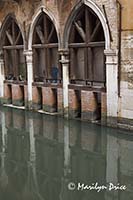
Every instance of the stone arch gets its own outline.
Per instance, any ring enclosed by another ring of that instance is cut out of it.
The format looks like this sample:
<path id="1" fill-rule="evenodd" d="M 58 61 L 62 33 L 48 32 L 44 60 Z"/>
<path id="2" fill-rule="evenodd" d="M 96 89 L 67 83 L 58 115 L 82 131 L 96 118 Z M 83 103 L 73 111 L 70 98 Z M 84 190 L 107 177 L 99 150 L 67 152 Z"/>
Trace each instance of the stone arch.
<path id="1" fill-rule="evenodd" d="M 41 6 L 37 11 L 33 17 L 33 18 L 30 28 L 28 40 L 28 50 L 32 50 L 32 48 L 33 34 L 35 26 L 42 12 L 43 12 L 50 18 L 53 23 L 55 27 L 58 39 L 59 48 L 61 43 L 60 41 L 60 38 L 59 27 L 58 23 L 56 19 L 53 15 L 50 10 L 47 9 L 43 6 Z"/>
<path id="2" fill-rule="evenodd" d="M 72 23 L 78 12 L 82 5 L 85 5 L 89 7 L 98 17 L 102 25 L 104 33 L 105 39 L 105 49 L 110 49 L 111 44 L 109 43 L 111 43 L 110 38 L 109 28 L 107 22 L 107 21 L 104 15 L 100 9 L 93 1 L 89 0 L 83 0 L 81 1 L 77 4 L 76 5 L 73 9 L 66 23 L 66 25 L 64 30 L 63 41 L 64 48 L 68 49 L 68 45 L 69 35 Z"/>
<path id="3" fill-rule="evenodd" d="M 17 25 L 20 30 L 20 31 L 22 35 L 23 42 L 24 48 L 25 50 L 26 44 L 25 40 L 26 42 L 23 29 L 21 25 L 16 18 L 14 14 L 10 13 L 4 18 L 4 19 L 1 26 L 0 33 L 0 41 L 2 41 L 2 36 L 4 31 L 6 27 L 6 26 L 10 20 L 11 19 L 13 19 Z M 0 45 L 0 48 L 2 48 L 2 42 Z"/>

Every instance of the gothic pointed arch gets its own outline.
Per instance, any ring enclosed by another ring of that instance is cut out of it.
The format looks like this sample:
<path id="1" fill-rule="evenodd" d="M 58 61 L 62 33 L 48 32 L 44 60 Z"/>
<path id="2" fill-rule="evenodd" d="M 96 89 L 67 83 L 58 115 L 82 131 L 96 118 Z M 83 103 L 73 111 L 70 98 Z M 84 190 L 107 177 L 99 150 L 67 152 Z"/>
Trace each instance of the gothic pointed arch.
<path id="1" fill-rule="evenodd" d="M 3 50 L 4 56 L 5 75 L 6 80 L 26 80 L 26 71 L 25 58 L 23 54 L 24 46 L 24 41 L 22 33 L 14 16 L 12 15 L 8 15 L 3 23 L 0 35 L 1 39 L 1 49 Z"/>
<path id="2" fill-rule="evenodd" d="M 33 61 L 33 73 L 34 81 L 37 82 L 47 81 L 50 82 L 54 80 L 56 83 L 57 81 L 57 79 L 61 79 L 61 71 L 60 66 L 58 60 L 58 37 L 56 29 L 54 24 L 50 17 L 44 12 L 42 11 L 37 18 L 36 22 L 34 25 L 33 33 L 32 38 Z"/>
<path id="3" fill-rule="evenodd" d="M 80 84 L 93 86 L 98 85 L 105 86 L 106 80 L 106 68 L 105 61 L 104 50 L 110 48 L 110 39 L 109 32 L 105 18 L 101 11 L 92 1 L 88 0 L 84 0 L 75 6 L 66 24 L 64 32 L 64 48 L 69 48 L 70 54 L 70 68 L 69 72 L 70 78 L 70 83 L 76 83 Z"/>

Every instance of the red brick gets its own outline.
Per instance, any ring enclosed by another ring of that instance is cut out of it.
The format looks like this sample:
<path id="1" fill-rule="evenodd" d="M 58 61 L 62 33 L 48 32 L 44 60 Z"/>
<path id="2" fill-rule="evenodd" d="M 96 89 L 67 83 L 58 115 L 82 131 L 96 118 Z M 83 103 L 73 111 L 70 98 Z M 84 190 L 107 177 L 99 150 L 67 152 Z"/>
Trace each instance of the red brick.
<path id="1" fill-rule="evenodd" d="M 94 91 L 81 91 L 81 108 L 82 112 L 88 112 L 86 111 L 93 112 L 97 109 L 98 104 L 97 106 L 97 101 L 94 93 L 92 92 Z"/>
<path id="2" fill-rule="evenodd" d="M 38 88 L 35 86 L 33 86 L 32 89 L 32 99 L 33 103 L 37 104 L 40 103 L 41 99 L 40 98 L 40 94 Z"/>
<path id="3" fill-rule="evenodd" d="M 79 101 L 77 97 L 76 93 L 74 89 L 69 89 L 69 108 L 72 110 L 77 110 L 78 109 L 80 105 L 79 106 Z"/>
<path id="4" fill-rule="evenodd" d="M 11 90 L 11 86 L 10 86 L 6 83 L 4 83 L 4 99 L 10 99 L 12 95 Z"/>
<path id="5" fill-rule="evenodd" d="M 20 85 L 16 84 L 12 84 L 12 100 L 20 100 L 24 98 L 22 88 L 21 89 Z"/>
<path id="6" fill-rule="evenodd" d="M 43 101 L 43 105 L 53 106 L 54 105 L 57 103 L 56 94 L 55 94 L 53 89 L 49 87 L 43 87 L 42 90 Z"/>

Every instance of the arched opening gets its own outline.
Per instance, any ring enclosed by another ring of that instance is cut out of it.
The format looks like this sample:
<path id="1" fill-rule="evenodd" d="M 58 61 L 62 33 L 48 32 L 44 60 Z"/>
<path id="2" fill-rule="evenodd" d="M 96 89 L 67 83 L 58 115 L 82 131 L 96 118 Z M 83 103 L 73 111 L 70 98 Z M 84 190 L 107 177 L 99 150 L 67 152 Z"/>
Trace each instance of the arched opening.
<path id="1" fill-rule="evenodd" d="M 23 42 L 23 38 L 20 30 L 14 18 L 10 16 L 7 20 L 3 28 L 3 31 L 1 36 L 2 38 L 2 46 L 4 54 L 4 58 L 5 74 L 5 78 L 8 82 L 10 80 L 17 81 L 26 81 L 27 77 L 26 76 L 26 65 L 25 58 L 23 54 L 24 45 Z"/>
<path id="2" fill-rule="evenodd" d="M 105 61 L 104 50 L 109 46 L 108 37 L 108 31 L 105 35 L 105 31 L 107 24 L 103 29 L 103 24 L 106 24 L 105 19 L 101 13 L 101 11 L 89 1 L 85 1 L 85 3 L 79 6 L 77 10 L 75 7 L 75 13 L 73 11 L 67 23 L 66 28 L 67 26 L 65 35 L 68 40 L 65 40 L 65 46 L 67 45 L 69 49 L 69 57 L 70 61 L 69 70 L 69 78 L 70 82 L 69 87 L 69 115 L 73 117 L 81 117 L 82 119 L 97 120 L 101 119 L 102 115 L 102 111 L 103 103 L 107 101 L 103 101 L 104 94 L 106 90 L 106 66 Z M 103 21 L 100 20 L 103 19 Z"/>
<path id="3" fill-rule="evenodd" d="M 37 97 L 33 98 L 33 109 L 42 109 L 47 112 L 57 112 L 58 108 L 58 101 L 59 91 L 58 87 L 61 87 L 62 76 L 61 67 L 59 62 L 58 47 L 58 38 L 56 30 L 55 25 L 50 16 L 41 10 L 41 11 L 37 17 L 32 25 L 34 25 L 34 28 L 31 26 L 32 39 L 33 61 L 33 85 L 32 89 L 35 95 L 36 92 L 36 96 Z M 30 45 L 30 41 L 29 39 L 29 43 Z"/>
<path id="4" fill-rule="evenodd" d="M 4 92 L 3 97 L 4 95 L 3 103 L 10 104 L 12 104 L 16 106 L 24 106 L 25 102 L 26 92 L 26 83 L 27 79 L 26 62 L 23 52 L 24 48 L 24 43 L 22 34 L 14 16 L 10 15 L 9 15 L 5 18 L 5 22 L 3 24 L 1 31 L 1 48 L 3 51 L 4 71 L 5 78 L 4 83 Z"/>
<path id="5" fill-rule="evenodd" d="M 41 82 L 56 83 L 61 80 L 61 69 L 58 60 L 58 40 L 56 30 L 54 25 L 49 16 L 42 12 L 39 17 L 34 28 L 32 45 L 33 51 L 33 72 L 34 82 Z"/>
<path id="6" fill-rule="evenodd" d="M 106 75 L 105 74 L 105 61 L 104 57 L 105 41 L 102 25 L 99 19 L 93 11 L 88 7 L 84 5 L 82 7 L 73 21 L 70 32 L 69 38 L 70 60 L 70 83 L 77 84 L 93 86 L 105 86 L 105 79 Z"/>

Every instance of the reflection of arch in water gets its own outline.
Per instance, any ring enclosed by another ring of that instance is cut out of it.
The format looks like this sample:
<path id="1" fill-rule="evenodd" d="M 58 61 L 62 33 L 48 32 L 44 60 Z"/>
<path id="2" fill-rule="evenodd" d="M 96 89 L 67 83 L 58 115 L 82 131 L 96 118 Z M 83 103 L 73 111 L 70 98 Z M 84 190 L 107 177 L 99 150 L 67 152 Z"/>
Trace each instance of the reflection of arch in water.
<path id="1" fill-rule="evenodd" d="M 37 170 L 37 177 L 40 190 L 40 192 L 44 198 L 51 199 L 56 198 L 54 199 L 58 199 L 61 188 L 61 179 L 63 175 L 63 145 L 59 143 L 54 140 L 43 138 L 45 137 L 38 137 L 40 138 L 36 137 L 36 148 L 37 162 L 36 160 L 37 166 L 36 164 Z"/>
<path id="2" fill-rule="evenodd" d="M 39 188 L 37 180 L 36 167 L 36 154 L 35 143 L 34 130 L 33 123 L 33 119 L 29 119 L 28 121 L 29 133 L 30 151 L 28 165 L 28 169 L 27 180 L 25 186 L 23 190 L 23 197 L 25 198 L 29 197 L 27 198 L 30 199 L 28 200 L 36 198 L 34 199 L 44 200 L 40 194 L 39 189 Z"/>

